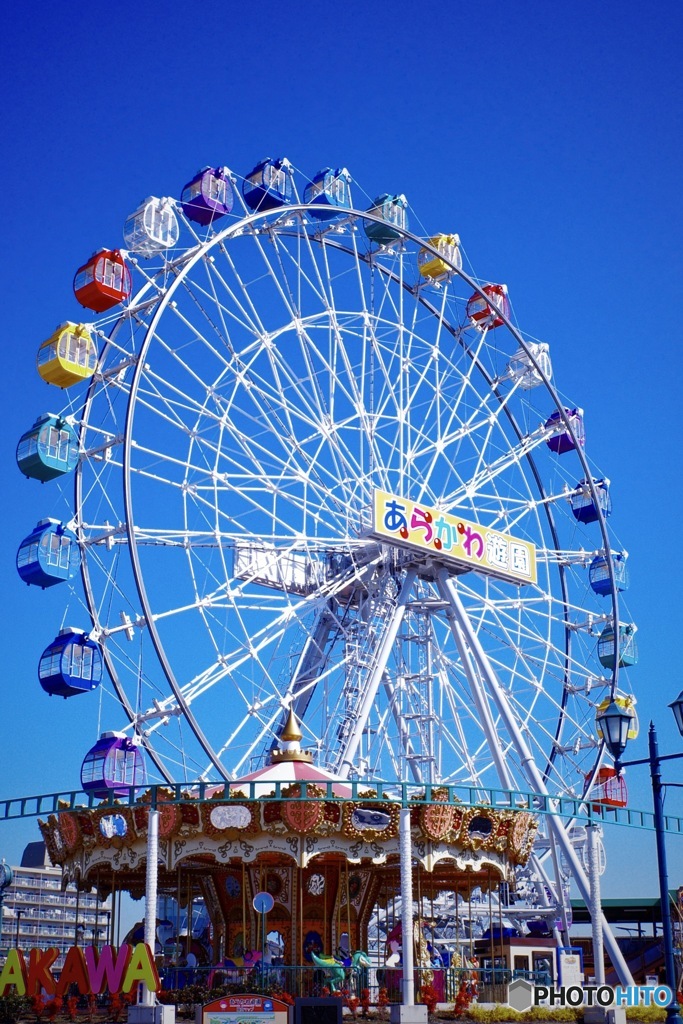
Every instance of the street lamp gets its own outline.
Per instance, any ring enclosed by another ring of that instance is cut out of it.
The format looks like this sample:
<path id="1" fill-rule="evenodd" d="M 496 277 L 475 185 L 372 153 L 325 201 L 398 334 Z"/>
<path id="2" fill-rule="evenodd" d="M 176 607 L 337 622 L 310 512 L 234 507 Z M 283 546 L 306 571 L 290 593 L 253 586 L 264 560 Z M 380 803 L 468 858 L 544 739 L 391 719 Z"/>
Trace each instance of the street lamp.
<path id="1" fill-rule="evenodd" d="M 653 797 L 653 812 L 656 841 L 665 962 L 666 980 L 672 992 L 672 1000 L 667 1009 L 667 1024 L 683 1024 L 676 993 L 677 989 L 673 949 L 672 929 L 669 905 L 668 873 L 666 859 L 664 815 L 661 775 L 661 762 L 683 758 L 683 752 L 659 756 L 657 736 L 654 723 L 650 722 L 648 737 L 648 757 L 629 761 L 621 760 L 628 741 L 628 734 L 633 716 L 613 699 L 604 710 L 596 715 L 596 721 L 608 749 L 614 760 L 614 765 L 618 776 L 622 767 L 649 764 Z M 683 690 L 670 705 L 679 731 L 683 737 Z M 682 784 L 671 783 L 677 787 Z"/>
<path id="2" fill-rule="evenodd" d="M 679 731 L 683 736 L 683 691 L 681 691 L 677 698 L 668 705 L 672 710 Z"/>

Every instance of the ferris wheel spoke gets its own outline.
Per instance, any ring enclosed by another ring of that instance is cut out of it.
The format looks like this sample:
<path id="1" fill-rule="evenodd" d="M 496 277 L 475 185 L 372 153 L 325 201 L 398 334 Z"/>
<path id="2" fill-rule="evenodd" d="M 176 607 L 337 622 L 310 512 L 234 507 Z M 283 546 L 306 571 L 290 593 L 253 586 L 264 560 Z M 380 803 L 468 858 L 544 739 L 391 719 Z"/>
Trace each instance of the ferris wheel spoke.
<path id="1" fill-rule="evenodd" d="M 235 357 L 236 351 L 232 338 L 231 329 L 245 332 L 246 337 L 251 337 L 255 340 L 264 336 L 267 332 L 243 282 L 239 281 L 237 288 L 228 282 L 227 276 L 221 272 L 215 261 L 207 260 L 204 265 L 208 275 L 208 288 L 216 308 L 222 329 L 217 332 L 222 338 L 231 358 Z M 235 268 L 226 246 L 222 243 L 221 251 L 226 255 L 234 275 Z M 240 297 L 240 293 L 246 301 L 246 306 Z M 217 289 L 221 291 L 220 298 Z"/>
<path id="2" fill-rule="evenodd" d="M 219 251 L 223 258 L 226 268 L 234 283 L 230 284 L 227 280 L 228 273 L 221 274 L 213 263 L 212 269 L 223 288 L 225 297 L 224 302 L 230 303 L 227 314 L 236 326 L 242 326 L 256 338 L 264 337 L 268 333 L 257 304 L 253 301 L 247 285 L 240 275 L 230 247 L 224 239 L 219 244 Z"/>
<path id="3" fill-rule="evenodd" d="M 231 652 L 222 654 L 219 660 L 181 688 L 184 699 L 190 704 L 210 689 L 217 681 L 233 677 L 243 665 L 258 657 L 262 671 L 266 669 L 266 665 L 260 658 L 261 654 L 277 646 L 293 623 L 297 623 L 301 618 L 309 615 L 319 606 L 326 603 L 349 585 L 349 575 L 345 574 L 334 582 L 329 583 L 323 591 L 301 598 L 297 602 L 288 601 L 283 607 L 282 602 L 265 627 L 257 630 L 245 619 L 241 619 L 241 608 L 249 609 L 248 601 L 230 599 L 227 604 L 241 620 L 242 641 Z M 207 608 L 210 602 L 205 598 L 193 605 L 183 608 L 174 608 L 155 614 L 155 622 L 186 612 L 194 608 Z M 267 698 L 260 698 L 262 704 L 275 700 L 282 701 L 279 680 L 271 680 L 272 687 Z M 246 706 L 250 708 L 249 699 L 244 697 Z"/>
<path id="4" fill-rule="evenodd" d="M 506 788 L 513 788 L 513 780 L 501 746 L 498 742 L 491 743 L 491 738 L 496 732 L 495 725 L 484 683 L 479 668 L 467 643 L 462 624 L 455 616 L 451 616 L 449 622 L 464 673 L 469 685 L 471 696 L 484 732 L 489 741 L 489 746 L 498 775 L 500 784 Z"/>
<path id="5" fill-rule="evenodd" d="M 180 310 L 177 305 L 174 310 L 175 316 L 190 333 L 191 339 L 182 341 L 183 347 L 187 347 L 190 341 L 196 341 L 202 345 L 206 353 L 215 362 L 216 366 L 224 368 L 228 365 L 231 352 L 230 334 L 225 332 L 213 318 L 212 314 L 214 306 L 222 325 L 230 312 L 212 291 L 211 282 L 203 286 L 195 276 L 191 290 L 185 276 L 178 279 L 193 304 L 188 311 Z M 249 330 L 249 337 L 255 340 L 259 336 L 254 334 L 253 330 Z M 197 320 L 190 318 L 190 313 L 194 313 Z"/>
<path id="6" fill-rule="evenodd" d="M 313 297 L 318 300 L 322 308 L 328 310 L 332 307 L 329 285 L 322 273 L 319 263 L 324 247 L 315 242 L 316 248 L 308 232 L 304 229 L 296 232 L 298 250 L 292 250 L 286 245 L 278 245 L 278 253 L 283 263 L 288 265 L 297 282 L 299 295 L 304 288 L 309 288 Z M 300 215 L 298 215 L 300 224 L 304 225 Z M 296 307 L 302 306 L 300 300 Z M 306 260 L 302 257 L 305 252 Z M 306 269 L 310 267 L 310 272 Z"/>

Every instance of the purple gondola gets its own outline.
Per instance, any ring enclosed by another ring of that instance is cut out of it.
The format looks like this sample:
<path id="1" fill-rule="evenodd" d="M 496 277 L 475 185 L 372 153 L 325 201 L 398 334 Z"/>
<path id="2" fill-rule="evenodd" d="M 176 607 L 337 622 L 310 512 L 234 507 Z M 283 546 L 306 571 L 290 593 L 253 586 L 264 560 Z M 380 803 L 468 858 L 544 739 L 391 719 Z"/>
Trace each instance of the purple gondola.
<path id="1" fill-rule="evenodd" d="M 583 448 L 585 444 L 585 435 L 583 410 L 579 408 L 565 408 L 564 411 L 573 432 L 574 437 L 566 428 L 559 411 L 552 413 L 545 424 L 546 429 L 553 429 L 554 433 L 546 441 L 548 448 L 558 454 L 563 454 L 573 450 L 578 446 Z"/>
<path id="2" fill-rule="evenodd" d="M 146 775 L 143 755 L 137 740 L 116 732 L 105 732 L 86 755 L 81 768 L 81 783 L 84 791 L 103 799 L 111 795 L 118 797 L 126 797 L 132 788 L 146 784 Z"/>
<path id="3" fill-rule="evenodd" d="M 188 219 L 204 226 L 211 224 L 215 220 L 231 212 L 234 204 L 234 193 L 230 178 L 230 173 L 227 168 L 219 168 L 203 167 L 184 187 L 181 194 L 181 201 L 183 212 Z"/>

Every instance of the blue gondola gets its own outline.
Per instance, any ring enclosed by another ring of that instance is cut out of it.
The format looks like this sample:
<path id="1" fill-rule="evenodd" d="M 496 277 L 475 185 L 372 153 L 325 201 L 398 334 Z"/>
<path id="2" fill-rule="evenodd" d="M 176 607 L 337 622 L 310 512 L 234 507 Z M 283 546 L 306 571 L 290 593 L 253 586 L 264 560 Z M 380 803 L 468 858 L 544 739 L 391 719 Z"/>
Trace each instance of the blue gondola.
<path id="1" fill-rule="evenodd" d="M 230 178 L 230 173 L 227 168 L 219 168 L 203 167 L 184 187 L 181 194 L 181 201 L 183 212 L 188 219 L 205 226 L 217 219 L 231 212 L 234 204 L 234 192 Z"/>
<path id="2" fill-rule="evenodd" d="M 303 202 L 325 207 L 325 209 L 310 210 L 310 214 L 318 220 L 330 220 L 340 215 L 343 211 L 351 208 L 351 198 L 350 187 L 351 177 L 348 171 L 344 168 L 334 170 L 328 167 L 319 171 L 305 187 L 303 195 Z"/>
<path id="3" fill-rule="evenodd" d="M 369 239 L 379 244 L 386 245 L 401 237 L 401 231 L 407 229 L 408 225 L 407 208 L 408 204 L 405 195 L 392 195 L 385 193 L 376 198 L 366 212 L 382 218 L 382 223 L 377 223 L 373 221 L 364 221 L 364 230 Z"/>
<path id="4" fill-rule="evenodd" d="M 30 535 L 23 540 L 17 553 L 16 564 L 20 576 L 26 583 L 46 588 L 74 577 L 80 568 L 81 556 L 76 535 L 59 521 L 52 519 L 44 519 L 39 522 Z"/>
<path id="5" fill-rule="evenodd" d="M 96 797 L 104 799 L 111 794 L 117 797 L 126 797 L 132 787 L 145 785 L 146 775 L 143 755 L 137 741 L 117 732 L 105 732 L 85 756 L 81 769 L 81 783 L 84 790 L 93 793 Z"/>
<path id="6" fill-rule="evenodd" d="M 588 482 L 584 479 L 577 484 L 576 493 L 571 494 L 570 498 L 572 513 L 579 522 L 590 523 L 598 520 L 598 507 L 606 518 L 611 514 L 612 506 L 609 491 L 609 480 L 605 478 L 599 479 L 593 478 L 593 483 L 597 497 L 597 505 L 589 487 Z"/>
<path id="7" fill-rule="evenodd" d="M 81 630 L 69 627 L 62 630 L 43 652 L 39 661 L 38 674 L 41 687 L 50 695 L 61 696 L 65 698 L 94 690 L 100 684 L 102 677 L 102 656 L 99 646 Z"/>
<path id="8" fill-rule="evenodd" d="M 599 555 L 592 560 L 589 569 L 589 582 L 593 591 L 601 596 L 605 596 L 611 593 L 611 584 L 609 562 L 605 556 Z M 611 559 L 616 589 L 620 591 L 626 591 L 629 586 L 629 575 L 625 553 L 611 554 Z"/>
<path id="9" fill-rule="evenodd" d="M 636 627 L 632 624 L 619 624 L 619 667 L 627 667 L 636 665 L 638 660 L 638 652 L 635 639 Z M 615 634 L 612 626 L 606 626 L 598 639 L 598 658 L 602 666 L 609 669 L 613 667 L 615 648 Z"/>
<path id="10" fill-rule="evenodd" d="M 22 435 L 16 450 L 16 459 L 20 470 L 27 477 L 37 479 L 44 482 L 72 471 L 76 467 L 78 460 L 78 441 L 76 433 L 72 426 L 62 417 L 51 413 L 45 413 L 37 418 L 33 426 Z"/>
<path id="11" fill-rule="evenodd" d="M 285 158 L 274 160 L 270 158 L 266 158 L 258 164 L 244 179 L 242 189 L 245 202 L 252 211 L 267 211 L 291 203 L 293 196 L 293 190 L 290 162 Z"/>
<path id="12" fill-rule="evenodd" d="M 565 408 L 564 410 L 573 432 L 574 437 L 567 431 L 559 411 L 553 412 L 544 425 L 548 429 L 553 429 L 554 433 L 546 440 L 548 448 L 558 454 L 563 454 L 576 449 L 575 439 L 579 447 L 583 448 L 585 444 L 585 434 L 583 410 L 579 408 Z"/>

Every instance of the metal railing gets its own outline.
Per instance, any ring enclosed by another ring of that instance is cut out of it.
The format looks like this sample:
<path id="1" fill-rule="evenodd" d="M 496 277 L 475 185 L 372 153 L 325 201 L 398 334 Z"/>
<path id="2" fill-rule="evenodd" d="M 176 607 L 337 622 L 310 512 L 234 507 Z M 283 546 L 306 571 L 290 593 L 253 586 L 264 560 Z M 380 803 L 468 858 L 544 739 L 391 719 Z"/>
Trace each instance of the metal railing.
<path id="1" fill-rule="evenodd" d="M 447 790 L 448 801 L 464 807 L 490 807 L 494 810 L 527 810 L 534 814 L 557 816 L 584 821 L 597 820 L 601 822 L 650 830 L 654 829 L 653 812 L 589 803 L 582 799 L 540 794 L 527 791 L 463 785 L 395 783 L 388 782 L 349 780 L 350 796 L 342 797 L 333 791 L 333 783 L 283 781 L 268 783 L 272 790 L 267 797 L 267 801 L 314 800 L 355 801 L 362 799 L 364 803 L 395 801 L 405 807 L 433 803 L 432 789 Z M 215 793 L 217 787 L 224 786 L 228 789 L 231 784 L 222 781 L 173 784 L 131 786 L 127 798 L 111 796 L 102 799 L 78 789 L 57 793 L 0 799 L 0 822 L 81 809 L 134 807 L 141 804 L 141 797 L 145 796 L 144 806 L 154 806 L 162 802 L 194 805 L 206 799 L 207 791 Z M 246 800 L 263 800 L 263 783 L 252 782 L 239 784 Z M 683 818 L 666 814 L 664 821 L 665 832 L 683 835 Z M 294 796 L 286 791 L 295 783 L 300 789 L 300 795 Z"/>
<path id="2" fill-rule="evenodd" d="M 343 977 L 332 978 L 329 970 L 311 966 L 257 965 L 250 967 L 215 966 L 162 968 L 160 974 L 164 990 L 177 992 L 179 1001 L 183 1002 L 183 993 L 200 997 L 195 1000 L 201 1002 L 201 992 L 218 995 L 228 992 L 264 993 L 277 997 L 278 993 L 294 998 L 338 995 L 346 1000 L 353 997 L 361 1002 L 365 999 L 372 1007 L 401 1003 L 403 971 L 400 967 L 345 968 Z M 537 976 L 532 972 L 513 972 L 504 968 L 453 967 L 416 968 L 414 974 L 415 995 L 418 1001 L 427 1002 L 427 995 L 435 996 L 437 1003 L 455 1003 L 463 985 L 478 1002 L 507 1003 L 509 981 L 522 975 L 533 983 L 548 983 L 547 973 Z M 428 985 L 432 992 L 424 992 Z"/>

